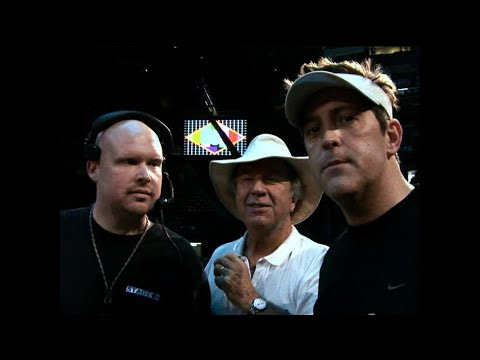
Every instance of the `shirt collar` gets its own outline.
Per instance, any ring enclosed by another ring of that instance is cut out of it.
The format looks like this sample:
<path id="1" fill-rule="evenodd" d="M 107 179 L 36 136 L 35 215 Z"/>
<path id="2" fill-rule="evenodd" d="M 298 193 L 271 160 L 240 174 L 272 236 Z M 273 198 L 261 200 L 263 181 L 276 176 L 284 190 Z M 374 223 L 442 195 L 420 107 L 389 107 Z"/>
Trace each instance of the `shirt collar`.
<path id="1" fill-rule="evenodd" d="M 297 243 L 299 238 L 299 234 L 296 228 L 292 224 L 292 231 L 283 243 L 272 253 L 264 257 L 269 263 L 275 266 L 279 266 L 287 260 L 294 249 Z M 241 256 L 244 251 L 246 241 L 248 237 L 248 231 L 246 231 L 243 237 L 234 245 L 233 252 Z"/>

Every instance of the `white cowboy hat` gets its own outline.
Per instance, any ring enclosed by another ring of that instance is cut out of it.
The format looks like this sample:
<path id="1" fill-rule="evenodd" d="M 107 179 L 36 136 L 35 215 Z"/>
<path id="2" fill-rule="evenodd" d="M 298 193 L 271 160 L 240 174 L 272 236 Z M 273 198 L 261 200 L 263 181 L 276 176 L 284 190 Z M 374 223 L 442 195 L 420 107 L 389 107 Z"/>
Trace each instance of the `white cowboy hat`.
<path id="1" fill-rule="evenodd" d="M 252 162 L 267 158 L 278 158 L 283 159 L 290 164 L 297 173 L 302 184 L 303 192 L 303 199 L 299 200 L 291 216 L 292 224 L 297 224 L 308 218 L 318 206 L 323 193 L 314 178 L 309 163 L 308 156 L 300 157 L 293 157 L 290 152 L 284 141 L 275 135 L 267 134 L 261 134 L 254 138 L 249 145 L 242 157 L 236 159 L 216 160 L 210 161 L 209 170 L 211 181 L 219 199 L 229 212 L 239 219 L 241 219 L 236 206 L 235 195 L 231 190 L 232 172 L 238 164 Z"/>

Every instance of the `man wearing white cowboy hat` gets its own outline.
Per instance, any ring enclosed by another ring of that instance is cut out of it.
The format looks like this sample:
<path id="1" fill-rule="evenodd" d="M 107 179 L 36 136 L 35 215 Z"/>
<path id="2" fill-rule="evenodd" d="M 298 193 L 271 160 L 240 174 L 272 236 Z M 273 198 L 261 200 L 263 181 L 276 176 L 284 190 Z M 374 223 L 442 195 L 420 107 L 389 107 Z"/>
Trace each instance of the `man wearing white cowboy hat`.
<path id="1" fill-rule="evenodd" d="M 243 156 L 237 159 L 219 160 L 211 161 L 209 169 L 213 186 L 220 200 L 227 209 L 231 213 L 245 224 L 247 231 L 240 239 L 219 246 L 213 253 L 205 269 L 207 274 L 212 295 L 212 313 L 230 315 L 253 314 L 312 314 L 318 291 L 319 271 L 328 247 L 315 242 L 299 233 L 294 225 L 300 223 L 311 215 L 319 204 L 322 194 L 312 175 L 307 157 L 293 157 L 283 140 L 271 134 L 261 134 L 253 139 Z"/>

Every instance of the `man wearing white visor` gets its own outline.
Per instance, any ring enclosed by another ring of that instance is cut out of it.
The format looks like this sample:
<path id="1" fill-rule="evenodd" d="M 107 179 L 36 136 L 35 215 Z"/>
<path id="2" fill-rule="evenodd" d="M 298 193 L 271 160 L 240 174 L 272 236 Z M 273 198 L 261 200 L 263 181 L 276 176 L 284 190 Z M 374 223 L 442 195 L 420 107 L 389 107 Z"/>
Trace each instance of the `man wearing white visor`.
<path id="1" fill-rule="evenodd" d="M 316 63 L 303 64 L 298 79 L 294 81 L 284 80 L 288 90 L 285 103 L 286 116 L 290 124 L 300 129 L 318 187 L 340 207 L 347 221 L 347 229 L 333 243 L 323 262 L 320 275 L 319 295 L 314 310 L 315 315 L 415 315 L 419 313 L 419 260 L 418 255 L 420 218 L 419 190 L 410 185 L 402 174 L 397 153 L 401 145 L 403 129 L 399 121 L 393 117 L 393 109 L 398 109 L 395 84 L 379 65 L 373 66 L 370 58 L 362 62 L 344 61 L 337 63 L 327 58 L 322 58 Z"/>
<path id="2" fill-rule="evenodd" d="M 231 315 L 256 314 L 261 315 L 312 315 L 315 302 L 317 298 L 320 266 L 329 247 L 315 242 L 299 233 L 294 225 L 300 223 L 310 216 L 318 206 L 322 193 L 313 176 L 307 157 L 293 157 L 283 140 L 272 134 L 261 134 L 253 139 L 242 157 L 235 159 L 211 161 L 209 169 L 213 186 L 220 200 L 227 210 L 245 224 L 247 231 L 240 239 L 223 244 L 214 251 L 205 269 L 209 282 L 212 298 L 211 306 L 212 314 Z"/>

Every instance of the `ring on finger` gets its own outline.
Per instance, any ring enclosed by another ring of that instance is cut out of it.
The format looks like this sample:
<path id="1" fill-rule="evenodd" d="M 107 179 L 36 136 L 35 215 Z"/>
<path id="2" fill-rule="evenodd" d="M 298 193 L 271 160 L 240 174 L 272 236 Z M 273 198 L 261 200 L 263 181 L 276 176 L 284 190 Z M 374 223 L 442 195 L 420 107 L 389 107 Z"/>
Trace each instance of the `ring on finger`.
<path id="1" fill-rule="evenodd" d="M 220 276 L 224 276 L 224 272 L 223 271 L 225 268 L 226 267 L 222 265 L 219 269 L 219 271 L 218 271 L 220 275 Z"/>

